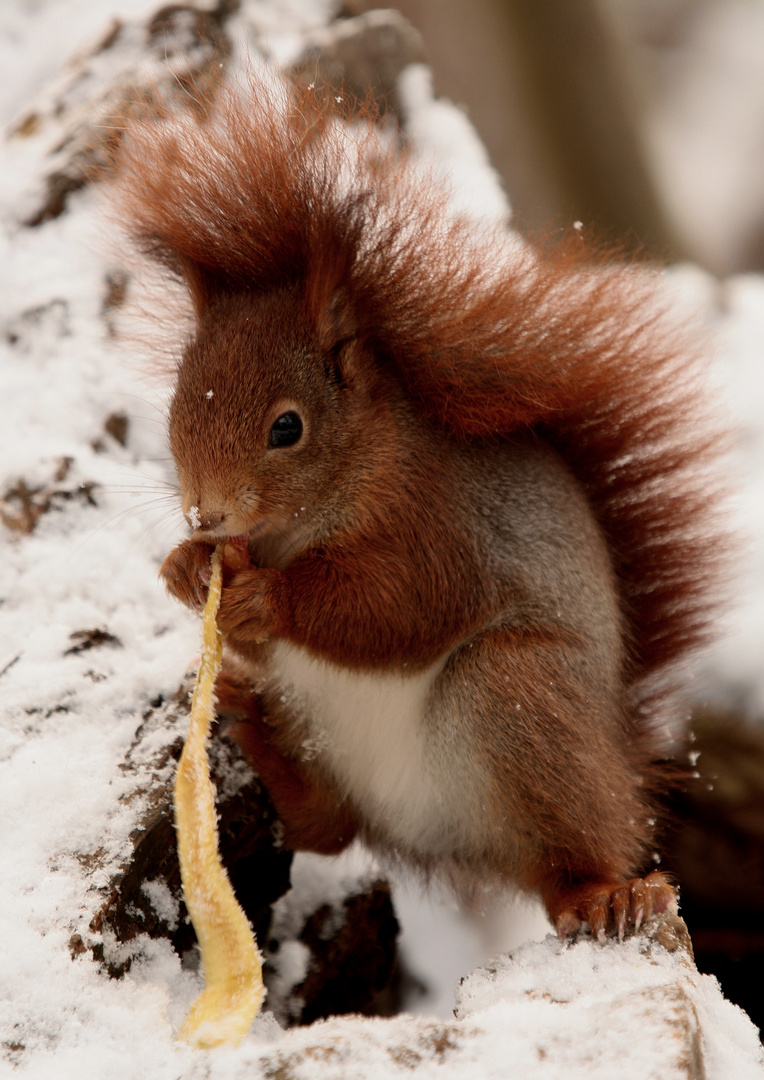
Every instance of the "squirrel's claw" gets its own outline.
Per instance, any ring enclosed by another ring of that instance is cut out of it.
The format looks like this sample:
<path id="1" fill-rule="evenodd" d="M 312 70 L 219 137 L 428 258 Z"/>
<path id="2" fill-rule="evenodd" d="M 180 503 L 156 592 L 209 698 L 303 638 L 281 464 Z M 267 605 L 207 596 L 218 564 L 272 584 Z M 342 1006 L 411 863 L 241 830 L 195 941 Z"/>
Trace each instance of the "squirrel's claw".
<path id="1" fill-rule="evenodd" d="M 677 892 L 664 873 L 654 872 L 643 878 L 634 878 L 625 883 L 605 882 L 564 886 L 555 897 L 548 899 L 548 909 L 560 939 L 576 936 L 584 922 L 588 924 L 591 934 L 600 941 L 604 941 L 608 933 L 614 930 L 621 941 L 630 927 L 637 933 L 643 924 L 653 916 L 671 910 L 678 910 Z"/>

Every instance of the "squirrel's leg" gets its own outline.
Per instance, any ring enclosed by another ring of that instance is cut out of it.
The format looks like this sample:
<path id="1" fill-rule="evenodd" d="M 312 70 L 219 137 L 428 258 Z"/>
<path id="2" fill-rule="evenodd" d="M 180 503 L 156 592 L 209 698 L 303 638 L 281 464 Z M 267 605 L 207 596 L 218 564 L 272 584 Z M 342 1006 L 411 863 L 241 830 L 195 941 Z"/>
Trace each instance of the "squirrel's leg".
<path id="1" fill-rule="evenodd" d="M 497 840 L 492 854 L 498 868 L 506 868 L 506 877 L 541 895 L 551 920 L 562 937 L 575 933 L 585 921 L 600 938 L 611 928 L 622 936 L 626 929 L 676 904 L 676 893 L 663 873 L 635 877 L 649 849 L 652 814 L 643 794 L 643 777 L 629 738 L 619 694 L 599 672 L 602 662 L 571 635 L 498 629 L 485 632 L 452 657 L 444 671 L 452 704 L 461 716 L 473 716 L 470 743 L 483 754 L 476 763 L 486 781 L 489 826 Z M 459 694 L 470 695 L 459 709 Z"/>
<path id="2" fill-rule="evenodd" d="M 284 846 L 292 850 L 310 851 L 325 855 L 337 855 L 352 842 L 359 826 L 349 808 L 339 803 L 333 792 L 319 784 L 305 773 L 297 762 L 282 752 L 276 743 L 274 728 L 264 720 L 259 698 L 248 681 L 226 666 L 225 662 L 215 687 L 218 713 L 228 719 L 226 731 L 242 749 L 268 793 L 284 828 Z"/>

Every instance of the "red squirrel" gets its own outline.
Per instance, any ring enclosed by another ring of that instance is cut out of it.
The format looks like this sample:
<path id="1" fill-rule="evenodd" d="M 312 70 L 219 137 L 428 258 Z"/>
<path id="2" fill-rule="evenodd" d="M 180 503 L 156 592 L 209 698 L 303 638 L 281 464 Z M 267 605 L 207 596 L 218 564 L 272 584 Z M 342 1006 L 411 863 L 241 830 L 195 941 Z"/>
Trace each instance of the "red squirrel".
<path id="1" fill-rule="evenodd" d="M 623 932 L 676 903 L 675 889 L 662 872 L 643 873 L 654 850 L 652 801 L 664 778 L 658 763 L 677 667 L 707 634 L 712 610 L 707 588 L 716 560 L 705 465 L 714 441 L 695 424 L 701 407 L 696 372 L 657 315 L 644 272 L 589 252 L 578 232 L 554 248 L 533 250 L 500 227 L 487 228 L 450 215 L 447 190 L 413 163 L 394 137 L 343 121 L 275 82 L 253 79 L 250 88 L 224 90 L 203 114 L 135 117 L 126 125 L 113 195 L 138 245 L 188 288 L 196 323 L 179 359 L 168 432 L 191 536 L 168 555 L 160 572 L 171 594 L 193 608 L 204 601 L 212 546 L 226 542 L 225 578 L 219 617 L 228 657 L 217 685 L 219 713 L 228 717 L 278 810 L 289 847 L 334 855 L 359 835 L 372 849 L 462 886 L 505 883 L 540 894 L 558 934 Z"/>

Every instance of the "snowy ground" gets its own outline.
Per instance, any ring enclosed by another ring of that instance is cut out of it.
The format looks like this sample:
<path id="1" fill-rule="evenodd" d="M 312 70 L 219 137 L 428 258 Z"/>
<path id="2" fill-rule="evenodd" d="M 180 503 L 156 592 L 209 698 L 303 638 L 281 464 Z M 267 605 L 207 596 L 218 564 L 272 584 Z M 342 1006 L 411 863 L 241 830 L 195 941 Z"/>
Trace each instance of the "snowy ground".
<path id="1" fill-rule="evenodd" d="M 167 387 L 145 373 L 145 356 L 114 341 L 104 309 L 106 276 L 116 268 L 95 192 L 78 192 L 65 214 L 34 230 L 20 224 L 38 198 L 44 157 L 57 140 L 57 119 L 45 111 L 59 66 L 85 37 L 99 33 L 120 6 L 107 0 L 7 2 L 0 19 L 0 58 L 4 73 L 0 120 L 15 120 L 37 96 L 42 127 L 4 144 L 0 201 L 0 375 L 4 416 L 0 431 L 0 494 L 24 481 L 31 507 L 49 505 L 29 536 L 0 526 L 0 686 L 4 716 L 0 728 L 0 1070 L 37 1078 L 248 1076 L 330 1039 L 356 1047 L 339 1063 L 316 1053 L 284 1076 L 393 1076 L 415 1059 L 390 1057 L 391 1044 L 418 1053 L 420 1074 L 502 1076 L 511 1058 L 520 1077 L 539 1067 L 539 1047 L 557 1046 L 578 1028 L 596 1042 L 608 1038 L 608 1025 L 589 998 L 554 1019 L 529 1004 L 520 1029 L 509 1030 L 502 1002 L 530 996 L 572 1003 L 583 996 L 596 970 L 604 1001 L 633 991 L 634 950 L 572 950 L 561 975 L 556 942 L 529 947 L 493 980 L 483 976 L 463 992 L 462 1028 L 431 1019 L 365 1023 L 335 1020 L 315 1033 L 284 1034 L 264 1018 L 239 1050 L 204 1059 L 175 1043 L 172 1036 L 198 986 L 168 947 L 156 943 L 123 981 L 107 981 L 87 954 L 71 960 L 68 946 L 72 933 L 87 930 L 100 880 L 83 870 L 81 854 L 106 850 L 114 861 L 127 851 L 136 812 L 118 801 L 129 781 L 118 771 L 142 713 L 152 699 L 172 694 L 198 650 L 197 620 L 168 600 L 156 577 L 162 557 L 183 532 L 162 425 Z M 763 534 L 764 426 L 761 421 L 764 282 L 751 278 L 718 285 L 697 271 L 683 271 L 686 293 L 718 341 L 717 380 L 723 383 L 741 430 L 739 512 L 751 537 Z M 477 920 L 436 892 L 423 900 L 413 886 L 400 886 L 399 901 L 406 928 L 404 947 L 414 971 L 434 987 L 418 1008 L 433 1017 L 450 1017 L 455 982 L 501 947 L 547 932 L 533 911 L 509 919 L 503 907 Z M 504 207 L 496 182 L 462 114 L 431 100 L 420 68 L 407 74 L 415 139 L 456 176 L 457 198 L 494 215 Z M 708 693 L 738 693 L 763 710 L 764 559 L 753 541 L 740 572 L 742 600 L 725 639 L 705 664 Z M 708 1080 L 761 1076 L 755 1032 L 741 1013 L 722 1001 L 711 980 L 696 977 L 689 992 L 706 1036 Z M 248 3 L 280 58 L 298 46 L 302 33 L 324 22 L 329 7 L 319 0 Z M 612 1056 L 594 1057 L 571 1036 L 564 1060 L 567 1077 L 632 1077 L 636 1063 L 617 1049 L 633 1042 L 626 1010 Z M 78 632 L 102 628 L 116 640 L 80 651 Z M 109 419 L 123 414 L 129 422 L 124 446 Z M 134 19 L 155 5 L 136 0 L 123 6 Z M 668 958 L 658 965 L 657 983 L 676 976 Z M 24 499 L 5 502 L 6 514 L 17 513 Z M 438 1049 L 451 1040 L 457 1045 L 447 1060 Z"/>

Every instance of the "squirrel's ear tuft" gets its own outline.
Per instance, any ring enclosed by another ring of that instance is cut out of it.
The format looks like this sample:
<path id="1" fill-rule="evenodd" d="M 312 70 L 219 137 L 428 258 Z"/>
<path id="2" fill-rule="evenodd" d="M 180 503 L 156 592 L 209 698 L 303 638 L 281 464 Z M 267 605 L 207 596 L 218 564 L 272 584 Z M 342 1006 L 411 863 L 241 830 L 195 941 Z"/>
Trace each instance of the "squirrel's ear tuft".
<path id="1" fill-rule="evenodd" d="M 201 318 L 206 312 L 217 297 L 225 291 L 225 284 L 216 273 L 187 257 L 177 256 L 177 270 L 187 286 L 197 318 Z"/>
<path id="2" fill-rule="evenodd" d="M 340 386 L 349 386 L 354 384 L 359 376 L 363 366 L 364 350 L 358 346 L 359 324 L 349 293 L 344 288 L 340 287 L 335 289 L 319 313 L 317 328 L 319 344 L 325 359 L 327 372 Z"/>
<path id="3" fill-rule="evenodd" d="M 320 346 L 327 353 L 336 353 L 339 348 L 357 336 L 358 330 L 358 323 L 350 297 L 344 288 L 338 286 L 324 304 L 319 314 L 317 327 Z"/>

